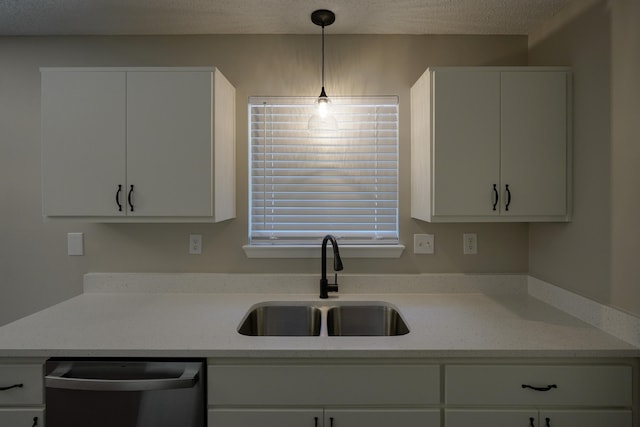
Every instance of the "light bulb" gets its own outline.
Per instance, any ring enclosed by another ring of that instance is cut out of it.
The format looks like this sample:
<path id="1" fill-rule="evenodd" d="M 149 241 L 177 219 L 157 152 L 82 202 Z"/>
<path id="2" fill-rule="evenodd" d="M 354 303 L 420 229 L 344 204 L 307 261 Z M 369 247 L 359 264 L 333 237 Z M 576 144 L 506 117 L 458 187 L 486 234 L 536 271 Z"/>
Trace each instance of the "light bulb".
<path id="1" fill-rule="evenodd" d="M 309 120 L 308 125 L 308 129 L 313 136 L 325 137 L 332 136 L 338 129 L 338 124 L 336 118 L 332 115 L 330 104 L 331 104 L 330 100 L 326 95 L 323 89 L 321 96 L 317 98 L 315 111 Z"/>
<path id="2" fill-rule="evenodd" d="M 325 118 L 329 115 L 329 100 L 326 98 L 320 98 L 318 99 L 317 110 L 317 114 L 324 119 Z"/>

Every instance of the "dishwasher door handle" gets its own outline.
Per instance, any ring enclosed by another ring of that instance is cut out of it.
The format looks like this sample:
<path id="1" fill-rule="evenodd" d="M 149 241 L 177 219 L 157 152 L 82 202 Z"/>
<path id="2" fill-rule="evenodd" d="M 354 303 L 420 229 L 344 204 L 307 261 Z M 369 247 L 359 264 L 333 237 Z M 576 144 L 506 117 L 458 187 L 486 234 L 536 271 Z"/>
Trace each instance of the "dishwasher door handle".
<path id="1" fill-rule="evenodd" d="M 50 374 L 45 376 L 45 386 L 51 388 L 92 391 L 141 391 L 164 390 L 180 389 L 193 387 L 198 381 L 199 377 L 199 366 L 186 365 L 180 377 L 165 378 L 125 379 L 104 379 L 84 378 L 64 377 L 70 371 L 73 365 L 72 363 L 62 363 L 55 368 Z"/>

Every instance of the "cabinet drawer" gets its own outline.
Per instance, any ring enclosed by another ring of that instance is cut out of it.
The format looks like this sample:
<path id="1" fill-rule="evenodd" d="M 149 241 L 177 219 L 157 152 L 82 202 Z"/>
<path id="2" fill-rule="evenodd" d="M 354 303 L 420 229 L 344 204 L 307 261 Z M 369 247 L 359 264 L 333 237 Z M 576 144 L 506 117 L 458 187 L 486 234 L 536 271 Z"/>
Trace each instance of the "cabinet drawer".
<path id="1" fill-rule="evenodd" d="M 316 405 L 321 401 L 323 406 L 335 405 L 415 405 L 436 404 L 440 403 L 440 368 L 436 365 L 406 365 L 398 366 L 361 364 L 353 365 L 276 365 L 272 366 L 256 365 L 209 365 L 208 370 L 208 402 L 213 405 Z"/>
<path id="2" fill-rule="evenodd" d="M 450 404 L 489 405 L 579 405 L 625 407 L 631 406 L 632 396 L 632 368 L 628 366 L 567 366 L 557 365 L 549 366 L 529 365 L 525 366 L 483 365 L 468 365 L 462 366 L 450 365 L 445 367 L 445 403 Z"/>
<path id="3" fill-rule="evenodd" d="M 0 409 L 0 426 L 17 427 L 44 427 L 44 411 L 35 409 Z"/>
<path id="4" fill-rule="evenodd" d="M 519 426 L 533 427 L 538 426 L 538 411 L 534 409 L 528 410 L 467 410 L 447 409 L 445 412 L 445 423 L 446 427 L 490 426 L 495 427 Z"/>
<path id="5" fill-rule="evenodd" d="M 7 364 L 5 365 L 0 365 L 0 406 L 28 405 L 33 404 L 42 404 L 44 395 L 43 390 L 43 369 L 42 365 L 36 364 Z M 21 385 L 22 386 L 10 388 L 9 387 Z M 9 388 L 5 390 L 1 389 Z"/>
<path id="6" fill-rule="evenodd" d="M 632 427 L 633 423 L 632 410 L 572 410 L 546 410 L 539 413 L 539 426 L 562 427 L 572 427 L 576 426 L 583 427 Z"/>
<path id="7" fill-rule="evenodd" d="M 321 427 L 323 418 L 323 409 L 214 409 L 208 411 L 208 425 L 214 427 L 246 427 L 250 426 L 271 427 L 298 426 L 296 427 Z"/>
<path id="8" fill-rule="evenodd" d="M 387 427 L 391 426 L 412 427 L 440 427 L 440 411 L 436 409 L 427 410 L 419 409 L 378 410 L 374 409 L 290 409 L 286 408 L 272 409 L 220 409 L 216 408 L 208 411 L 209 426 L 218 427 L 245 427 L 249 426 L 272 427 L 332 427 L 346 426 Z"/>
<path id="9" fill-rule="evenodd" d="M 517 426 L 528 427 L 544 426 L 555 427 L 632 427 L 632 410 L 566 410 L 542 411 L 538 413 L 536 409 L 526 410 L 459 410 L 445 410 L 445 427 L 466 427 L 470 426 L 505 427 Z"/>
<path id="10" fill-rule="evenodd" d="M 439 409 L 411 409 L 407 408 L 394 410 L 390 409 L 381 410 L 371 409 L 363 409 L 359 410 L 351 409 L 326 409 L 324 419 L 324 427 L 346 427 L 355 426 L 378 427 L 389 427 L 393 426 L 404 427 L 439 427 L 441 418 Z"/>

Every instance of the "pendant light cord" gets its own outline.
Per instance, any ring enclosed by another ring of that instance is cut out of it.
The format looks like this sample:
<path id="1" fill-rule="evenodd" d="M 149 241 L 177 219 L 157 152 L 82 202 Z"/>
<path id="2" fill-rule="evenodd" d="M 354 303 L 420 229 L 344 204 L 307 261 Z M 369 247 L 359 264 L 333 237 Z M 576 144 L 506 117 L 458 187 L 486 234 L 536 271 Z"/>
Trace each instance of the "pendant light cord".
<path id="1" fill-rule="evenodd" d="M 322 53 L 321 57 L 322 63 L 322 68 L 321 72 L 322 80 L 322 88 L 321 93 L 318 100 L 322 102 L 328 102 L 328 98 L 326 94 L 324 86 L 325 86 L 325 26 L 330 25 L 335 22 L 335 14 L 329 10 L 320 9 L 315 11 L 311 14 L 311 19 L 314 24 L 321 26 L 322 30 Z"/>
<path id="2" fill-rule="evenodd" d="M 326 26 L 322 25 L 322 90 L 324 93 L 325 79 L 325 27 Z"/>

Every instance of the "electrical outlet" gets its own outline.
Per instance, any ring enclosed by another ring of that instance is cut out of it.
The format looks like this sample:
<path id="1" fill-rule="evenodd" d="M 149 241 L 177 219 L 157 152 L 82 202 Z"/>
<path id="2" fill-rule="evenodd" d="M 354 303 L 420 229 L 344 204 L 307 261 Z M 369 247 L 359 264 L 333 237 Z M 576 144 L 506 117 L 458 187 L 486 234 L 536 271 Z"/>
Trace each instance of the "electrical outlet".
<path id="1" fill-rule="evenodd" d="M 193 234 L 189 236 L 189 254 L 201 254 L 202 252 L 202 235 L 197 234 Z"/>
<path id="2" fill-rule="evenodd" d="M 477 233 L 463 233 L 463 254 L 467 255 L 470 254 L 478 254 L 478 248 Z"/>
<path id="3" fill-rule="evenodd" d="M 414 234 L 414 254 L 434 254 L 434 234 Z"/>

